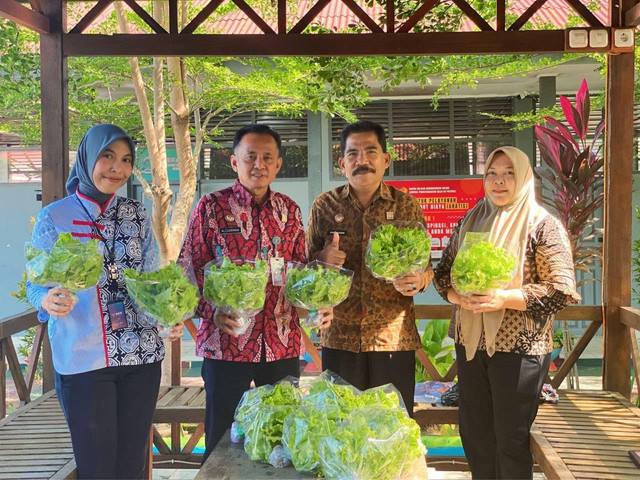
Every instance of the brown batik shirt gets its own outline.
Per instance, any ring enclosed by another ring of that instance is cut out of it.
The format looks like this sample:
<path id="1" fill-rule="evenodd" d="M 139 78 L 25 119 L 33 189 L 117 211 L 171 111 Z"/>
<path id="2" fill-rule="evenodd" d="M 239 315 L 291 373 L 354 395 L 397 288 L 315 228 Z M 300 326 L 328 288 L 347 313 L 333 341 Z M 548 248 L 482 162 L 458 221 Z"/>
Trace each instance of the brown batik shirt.
<path id="1" fill-rule="evenodd" d="M 354 271 L 353 283 L 348 298 L 334 309 L 334 319 L 330 327 L 322 336 L 322 346 L 354 352 L 383 351 L 404 351 L 415 350 L 421 346 L 415 320 L 413 297 L 405 297 L 395 289 L 392 283 L 373 277 L 365 265 L 365 254 L 370 234 L 376 227 L 394 220 L 425 222 L 423 214 L 417 201 L 409 195 L 381 182 L 381 186 L 368 207 L 364 210 L 351 192 L 348 184 L 322 194 L 313 202 L 307 234 L 310 261 L 316 259 L 318 253 L 332 242 L 334 230 L 340 233 L 339 249 L 346 253 L 344 268 Z M 433 270 L 430 266 L 425 274 L 428 285 L 433 276 Z"/>
<path id="2" fill-rule="evenodd" d="M 526 303 L 526 311 L 506 309 L 503 321 L 496 335 L 495 350 L 530 355 L 541 355 L 551 352 L 553 345 L 554 315 L 568 304 L 582 300 L 576 290 L 574 267 L 570 243 L 564 227 L 554 216 L 548 214 L 529 235 L 523 272 L 523 281 L 522 290 Z M 440 262 L 435 271 L 434 285 L 439 294 L 446 300 L 448 291 L 452 288 L 450 272 L 458 250 L 458 234 L 463 218 L 456 227 Z M 448 335 L 458 343 L 463 344 L 458 320 L 461 306 L 455 305 Z M 478 350 L 486 350 L 484 331 L 479 341 Z"/>

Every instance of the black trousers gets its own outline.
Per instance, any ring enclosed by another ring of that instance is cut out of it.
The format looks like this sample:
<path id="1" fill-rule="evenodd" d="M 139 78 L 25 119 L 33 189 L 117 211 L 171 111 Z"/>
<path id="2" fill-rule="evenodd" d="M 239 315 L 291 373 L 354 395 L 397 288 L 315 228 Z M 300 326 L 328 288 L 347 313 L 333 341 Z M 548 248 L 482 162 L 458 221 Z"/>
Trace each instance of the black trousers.
<path id="1" fill-rule="evenodd" d="M 323 371 L 327 369 L 337 374 L 346 381 L 361 390 L 392 383 L 400 392 L 409 414 L 413 416 L 415 385 L 415 351 L 373 352 L 353 352 L 322 347 L 322 367 Z"/>
<path id="2" fill-rule="evenodd" d="M 540 393 L 549 367 L 550 355 L 525 355 L 502 352 L 497 352 L 490 358 L 485 351 L 478 350 L 472 360 L 467 362 L 464 347 L 456 343 L 457 365 L 460 395 L 459 417 L 461 438 L 473 479 L 531 479 L 533 475 L 533 461 L 529 445 L 529 432 L 538 410 Z"/>
<path id="3" fill-rule="evenodd" d="M 161 379 L 161 362 L 143 365 L 110 367 L 84 373 L 69 375 L 55 374 L 56 392 L 69 427 L 79 479 L 141 479 L 144 472 L 146 456 L 148 451 L 150 431 Z"/>
<path id="4" fill-rule="evenodd" d="M 206 393 L 205 430 L 205 452 L 203 458 L 204 463 L 233 421 L 236 408 L 244 392 L 249 389 L 253 379 L 256 387 L 269 384 L 273 384 L 288 376 L 299 377 L 300 373 L 299 357 L 271 362 L 262 361 L 258 363 L 215 360 L 204 358 L 201 371 Z"/>

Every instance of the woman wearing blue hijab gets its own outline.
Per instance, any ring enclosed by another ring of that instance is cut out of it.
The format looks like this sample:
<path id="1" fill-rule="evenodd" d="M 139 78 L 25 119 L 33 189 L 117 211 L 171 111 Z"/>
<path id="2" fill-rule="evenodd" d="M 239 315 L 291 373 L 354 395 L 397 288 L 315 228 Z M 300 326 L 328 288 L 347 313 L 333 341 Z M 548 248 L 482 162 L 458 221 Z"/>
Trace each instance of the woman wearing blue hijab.
<path id="1" fill-rule="evenodd" d="M 49 252 L 62 232 L 82 240 L 97 239 L 103 243 L 105 256 L 102 274 L 97 286 L 78 292 L 75 304 L 71 292 L 63 288 L 49 288 L 27 283 L 29 302 L 38 310 L 39 321 L 47 322 L 55 371 L 56 391 L 70 430 L 79 478 L 142 478 L 153 414 L 159 388 L 164 347 L 156 328 L 142 312 L 138 312 L 128 295 L 122 276 L 123 270 L 152 271 L 156 266 L 156 253 L 149 214 L 140 202 L 115 195 L 131 176 L 135 157 L 135 144 L 123 129 L 114 125 L 102 124 L 91 128 L 80 142 L 76 160 L 66 184 L 68 196 L 45 207 L 38 216 L 32 238 L 33 246 Z M 169 339 L 178 339 L 182 332 L 176 330 Z"/>

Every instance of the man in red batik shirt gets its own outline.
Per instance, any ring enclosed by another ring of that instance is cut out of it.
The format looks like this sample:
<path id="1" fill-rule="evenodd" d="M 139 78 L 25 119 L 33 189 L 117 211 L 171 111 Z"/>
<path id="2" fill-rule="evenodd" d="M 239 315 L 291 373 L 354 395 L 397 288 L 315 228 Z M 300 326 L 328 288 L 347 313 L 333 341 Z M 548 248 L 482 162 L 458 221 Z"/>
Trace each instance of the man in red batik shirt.
<path id="1" fill-rule="evenodd" d="M 202 319 L 196 338 L 196 353 L 203 358 L 202 374 L 206 392 L 205 436 L 206 446 L 203 463 L 207 458 L 224 433 L 231 426 L 236 407 L 243 394 L 254 380 L 256 386 L 275 383 L 287 376 L 299 377 L 299 364 L 301 333 L 296 308 L 286 299 L 283 281 L 283 267 L 288 261 L 307 262 L 304 230 L 298 205 L 289 197 L 271 190 L 270 185 L 283 164 L 280 155 L 281 142 L 279 134 L 266 125 L 251 124 L 241 128 L 235 135 L 230 165 L 239 177 L 231 187 L 205 195 L 198 203 L 192 214 L 179 262 L 184 266 L 192 265 L 201 291 L 204 279 L 204 267 L 208 262 L 223 257 L 266 260 L 271 273 L 266 289 L 266 300 L 263 310 L 254 317 L 245 333 L 237 335 L 234 330 L 240 326 L 232 314 L 226 314 L 201 299 L 195 314 Z M 334 315 L 332 309 L 319 310 L 324 315 L 321 329 L 327 329 Z"/>

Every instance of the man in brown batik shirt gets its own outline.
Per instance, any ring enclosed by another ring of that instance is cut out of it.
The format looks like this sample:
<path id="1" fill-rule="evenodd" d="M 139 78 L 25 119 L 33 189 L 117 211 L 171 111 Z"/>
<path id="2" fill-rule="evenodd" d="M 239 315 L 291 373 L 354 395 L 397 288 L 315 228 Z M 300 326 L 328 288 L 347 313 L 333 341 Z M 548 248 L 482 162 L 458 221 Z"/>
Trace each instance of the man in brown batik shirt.
<path id="1" fill-rule="evenodd" d="M 384 183 L 382 179 L 391 159 L 386 150 L 385 130 L 379 125 L 366 120 L 346 125 L 341 134 L 341 152 L 339 166 L 349 180 L 347 184 L 319 196 L 312 206 L 307 236 L 310 260 L 316 259 L 327 263 L 339 265 L 355 272 L 349 298 L 334 309 L 334 319 L 330 328 L 322 334 L 322 368 L 331 370 L 361 390 L 392 382 L 401 393 L 409 413 L 413 413 L 415 350 L 421 347 L 415 320 L 413 296 L 425 290 L 433 277 L 433 269 L 409 275 L 390 283 L 372 276 L 365 264 L 365 253 L 371 231 L 380 225 L 396 220 L 425 222 L 420 206 L 413 197 Z"/>

